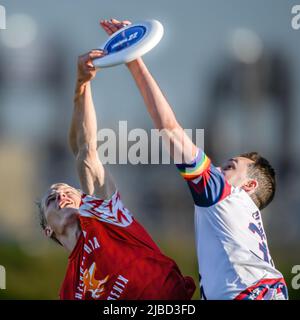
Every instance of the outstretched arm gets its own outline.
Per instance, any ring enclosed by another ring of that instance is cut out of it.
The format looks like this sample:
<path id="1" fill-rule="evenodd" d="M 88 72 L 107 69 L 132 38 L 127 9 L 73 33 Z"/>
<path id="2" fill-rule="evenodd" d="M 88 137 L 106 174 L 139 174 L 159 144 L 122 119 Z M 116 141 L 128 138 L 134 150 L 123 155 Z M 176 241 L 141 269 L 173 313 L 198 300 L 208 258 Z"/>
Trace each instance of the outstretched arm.
<path id="1" fill-rule="evenodd" d="M 170 145 L 171 154 L 175 159 L 178 168 L 181 174 L 187 181 L 194 199 L 195 205 L 208 207 L 221 200 L 229 194 L 231 189 L 229 185 L 225 180 L 224 175 L 215 166 L 211 164 L 210 160 L 203 151 L 198 149 L 184 131 L 177 121 L 173 111 L 158 85 L 141 59 L 137 59 L 127 64 L 128 67 L 143 97 L 149 113 L 154 123 L 156 128 L 163 131 L 162 135 L 166 143 Z M 113 20 L 102 20 L 101 25 L 109 35 L 131 22 L 112 19 Z"/>
<path id="2" fill-rule="evenodd" d="M 153 121 L 156 128 L 163 131 L 163 137 L 166 143 L 170 145 L 171 155 L 177 159 L 183 159 L 184 162 L 188 163 L 195 159 L 197 148 L 177 121 L 174 113 L 158 85 L 144 63 L 141 58 L 140 58 L 127 64 L 127 65 L 138 87 L 145 102 L 148 111 Z M 109 20 L 102 20 L 101 24 L 108 34 L 112 34 L 125 25 L 131 23 L 128 21 L 123 21 L 121 22 L 115 19 Z"/>
<path id="3" fill-rule="evenodd" d="M 171 155 L 179 160 L 182 159 L 184 163 L 188 163 L 195 159 L 197 147 L 196 147 L 178 122 L 173 111 L 164 95 L 141 58 L 128 64 L 128 67 L 144 99 L 147 109 L 153 121 L 156 128 L 163 131 L 163 137 L 170 146 Z"/>
<path id="4" fill-rule="evenodd" d="M 92 62 L 93 59 L 103 57 L 103 52 L 99 50 L 93 50 L 87 54 L 80 56 L 78 60 L 78 65 L 77 78 L 75 90 L 73 115 L 69 135 L 69 143 L 72 151 L 76 159 L 76 165 L 82 190 L 85 193 L 102 198 L 108 198 L 115 190 L 114 184 L 108 172 L 104 168 L 98 156 L 97 149 L 97 119 L 92 97 L 91 86 L 91 80 L 96 76 L 96 70 Z"/>

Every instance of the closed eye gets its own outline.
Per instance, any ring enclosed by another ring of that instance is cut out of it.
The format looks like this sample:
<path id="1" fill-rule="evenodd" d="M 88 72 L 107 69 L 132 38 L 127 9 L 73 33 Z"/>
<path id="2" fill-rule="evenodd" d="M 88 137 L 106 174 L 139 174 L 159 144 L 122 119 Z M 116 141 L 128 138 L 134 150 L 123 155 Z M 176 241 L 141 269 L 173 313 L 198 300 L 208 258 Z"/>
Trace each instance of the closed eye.
<path id="1" fill-rule="evenodd" d="M 233 163 L 229 163 L 223 167 L 223 170 L 226 170 L 235 169 L 235 164 Z"/>
<path id="2" fill-rule="evenodd" d="M 56 195 L 54 194 L 55 195 L 51 195 L 47 198 L 46 202 L 46 206 L 49 206 L 50 202 L 56 199 Z"/>

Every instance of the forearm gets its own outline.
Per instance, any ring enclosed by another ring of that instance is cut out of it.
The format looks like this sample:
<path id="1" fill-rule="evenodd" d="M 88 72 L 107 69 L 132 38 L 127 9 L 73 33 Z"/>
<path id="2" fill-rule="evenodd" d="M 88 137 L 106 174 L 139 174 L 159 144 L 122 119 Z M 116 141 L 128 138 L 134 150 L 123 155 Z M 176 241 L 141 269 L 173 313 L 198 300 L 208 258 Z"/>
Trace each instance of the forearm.
<path id="1" fill-rule="evenodd" d="M 157 129 L 165 129 L 172 130 L 179 126 L 176 120 L 174 113 L 171 108 L 169 104 L 158 85 L 147 68 L 142 59 L 137 59 L 127 65 L 138 87 L 145 102 L 148 111 Z"/>
<path id="2" fill-rule="evenodd" d="M 184 156 L 184 161 L 188 162 L 194 159 L 196 152 L 196 147 L 184 131 L 177 121 L 174 113 L 166 98 L 144 63 L 141 58 L 127 64 L 127 65 L 142 95 L 149 113 L 153 121 L 156 128 L 160 130 L 164 128 L 164 136 L 168 143 L 170 143 L 170 150 L 173 157 L 177 155 L 180 157 Z"/>
<path id="3" fill-rule="evenodd" d="M 69 143 L 72 150 L 76 156 L 80 150 L 91 151 L 96 151 L 97 147 L 97 122 L 95 110 L 92 97 L 91 86 L 90 82 L 82 83 L 78 80 L 75 88 L 74 105 L 72 120 L 69 136 Z"/>

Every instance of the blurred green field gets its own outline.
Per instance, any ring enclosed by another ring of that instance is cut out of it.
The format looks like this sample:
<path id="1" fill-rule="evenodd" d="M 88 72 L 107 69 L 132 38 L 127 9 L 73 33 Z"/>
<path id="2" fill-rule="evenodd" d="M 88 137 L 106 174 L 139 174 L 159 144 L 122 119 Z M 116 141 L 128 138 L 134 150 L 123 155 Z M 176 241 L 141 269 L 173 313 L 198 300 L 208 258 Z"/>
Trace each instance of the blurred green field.
<path id="1" fill-rule="evenodd" d="M 0 264 L 4 266 L 6 270 L 6 290 L 0 290 L 0 299 L 58 299 L 58 294 L 61 283 L 64 277 L 67 261 L 68 254 L 63 249 L 53 244 L 46 246 L 44 250 L 29 255 L 29 250 L 25 250 L 17 244 L 0 245 Z M 189 263 L 193 253 L 185 247 L 181 248 L 178 247 L 170 248 L 169 244 L 162 246 L 163 251 L 176 260 L 179 252 L 182 264 L 179 263 L 181 269 L 184 274 L 193 276 L 194 279 L 197 280 L 197 268 L 193 268 L 196 263 Z M 193 298 L 199 299 L 199 289 Z M 169 247 L 166 251 L 164 247 Z"/>
<path id="2" fill-rule="evenodd" d="M 67 254 L 64 249 L 51 244 L 41 251 L 29 254 L 30 250 L 25 250 L 17 244 L 2 244 L 0 248 L 0 264 L 6 268 L 6 290 L 0 290 L 0 299 L 58 299 L 59 288 L 64 276 L 67 260 Z M 195 249 L 187 246 L 175 246 L 168 242 L 163 242 L 161 246 L 162 250 L 176 261 L 184 274 L 192 276 L 197 284 L 198 281 L 196 263 L 196 259 L 193 250 Z M 292 257 L 284 259 L 280 259 L 281 263 L 277 263 L 277 267 L 284 273 L 289 289 L 289 293 L 290 299 L 300 299 L 300 290 L 293 290 L 290 286 L 291 280 L 293 276 L 291 272 L 292 265 L 296 264 Z M 193 298 L 199 300 L 199 289 L 197 285 L 197 290 Z M 275 256 L 280 257 L 279 253 L 275 251 Z"/>
<path id="3" fill-rule="evenodd" d="M 58 250 L 49 248 L 41 253 L 33 255 L 28 254 L 19 246 L 15 244 L 1 245 L 0 256 L 1 264 L 6 268 L 6 290 L 0 290 L 0 299 L 57 299 L 60 282 L 63 278 L 66 265 L 66 255 L 63 249 Z"/>

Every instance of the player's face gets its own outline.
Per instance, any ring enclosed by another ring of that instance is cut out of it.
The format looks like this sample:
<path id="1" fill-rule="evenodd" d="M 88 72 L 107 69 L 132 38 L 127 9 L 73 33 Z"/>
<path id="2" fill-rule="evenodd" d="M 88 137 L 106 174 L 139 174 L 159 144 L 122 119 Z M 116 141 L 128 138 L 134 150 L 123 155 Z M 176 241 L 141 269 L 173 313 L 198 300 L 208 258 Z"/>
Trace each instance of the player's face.
<path id="1" fill-rule="evenodd" d="M 47 226 L 45 230 L 47 236 L 50 236 L 54 232 L 56 235 L 63 234 L 66 227 L 77 220 L 78 210 L 80 203 L 81 199 L 81 195 L 79 191 L 67 185 L 63 185 L 50 189 L 45 196 L 43 200 L 43 205 L 45 217 L 47 222 Z"/>
<path id="2" fill-rule="evenodd" d="M 222 171 L 224 175 L 228 182 L 234 186 L 238 187 L 242 187 L 244 186 L 252 183 L 251 179 L 249 179 L 248 174 L 248 167 L 253 161 L 249 159 L 242 157 L 235 157 L 228 160 L 227 161 L 221 168 Z"/>

